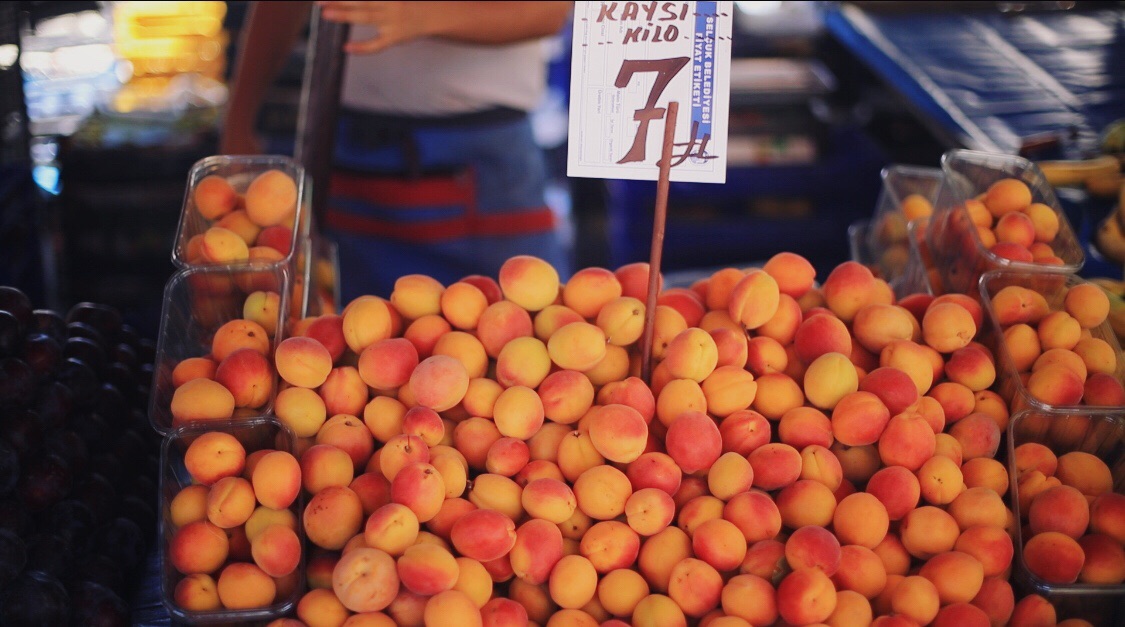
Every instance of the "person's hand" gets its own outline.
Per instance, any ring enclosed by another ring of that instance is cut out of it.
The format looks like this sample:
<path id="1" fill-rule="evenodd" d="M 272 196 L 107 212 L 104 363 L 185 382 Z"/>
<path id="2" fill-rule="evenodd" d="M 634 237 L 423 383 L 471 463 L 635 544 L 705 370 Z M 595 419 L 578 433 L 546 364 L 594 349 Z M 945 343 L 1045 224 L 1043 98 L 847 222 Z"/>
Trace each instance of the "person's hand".
<path id="1" fill-rule="evenodd" d="M 387 1 L 360 1 L 326 0 L 318 3 L 322 11 L 322 17 L 328 21 L 373 26 L 376 32 L 374 38 L 362 41 L 350 41 L 345 46 L 345 53 L 366 54 L 376 53 L 392 46 L 418 38 L 425 34 L 424 19 L 424 9 L 420 10 L 417 2 Z"/>

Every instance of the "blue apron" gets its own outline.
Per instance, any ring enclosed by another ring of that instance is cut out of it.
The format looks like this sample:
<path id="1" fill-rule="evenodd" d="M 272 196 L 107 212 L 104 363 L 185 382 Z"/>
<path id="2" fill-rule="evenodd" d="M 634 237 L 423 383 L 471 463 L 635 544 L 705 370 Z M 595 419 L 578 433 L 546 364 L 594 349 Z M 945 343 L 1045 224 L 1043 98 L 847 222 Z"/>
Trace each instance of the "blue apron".
<path id="1" fill-rule="evenodd" d="M 424 273 L 448 285 L 471 273 L 497 277 L 502 262 L 517 254 L 533 254 L 556 266 L 562 276 L 569 276 L 569 260 L 558 232 L 558 219 L 544 201 L 546 170 L 544 155 L 535 143 L 526 113 L 503 109 L 427 122 L 347 111 L 341 112 L 324 231 L 339 244 L 342 305 L 364 293 L 388 297 L 397 278 L 406 274 Z"/>

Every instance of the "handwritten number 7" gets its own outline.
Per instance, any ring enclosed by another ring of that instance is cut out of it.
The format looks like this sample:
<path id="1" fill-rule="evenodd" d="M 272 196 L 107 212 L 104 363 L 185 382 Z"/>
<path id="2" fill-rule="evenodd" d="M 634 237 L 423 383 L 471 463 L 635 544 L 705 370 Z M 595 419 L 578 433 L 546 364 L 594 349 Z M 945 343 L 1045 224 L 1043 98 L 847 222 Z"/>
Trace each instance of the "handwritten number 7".
<path id="1" fill-rule="evenodd" d="M 647 137 L 650 122 L 664 117 L 666 109 L 656 107 L 658 100 L 670 82 L 689 61 L 689 57 L 675 57 L 677 58 L 642 60 L 624 60 L 622 64 L 615 82 L 616 88 L 623 88 L 628 85 L 634 74 L 652 72 L 657 73 L 644 108 L 635 110 L 633 120 L 639 122 L 638 130 L 631 148 L 617 163 L 641 162 L 645 161 Z"/>

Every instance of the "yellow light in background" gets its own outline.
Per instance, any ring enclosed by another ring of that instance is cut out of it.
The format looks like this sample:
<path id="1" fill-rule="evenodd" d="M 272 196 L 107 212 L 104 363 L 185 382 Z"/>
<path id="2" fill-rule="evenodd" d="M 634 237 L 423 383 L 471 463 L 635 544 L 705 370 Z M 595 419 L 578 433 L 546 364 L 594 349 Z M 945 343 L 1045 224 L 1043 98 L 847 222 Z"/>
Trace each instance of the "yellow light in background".
<path id="1" fill-rule="evenodd" d="M 225 52 L 230 36 L 221 28 L 227 7 L 225 2 L 198 1 L 194 2 L 173 2 L 127 1 L 114 4 L 115 49 L 119 58 L 129 61 L 133 69 L 133 80 L 149 77 L 194 73 L 221 80 L 225 70 Z"/>

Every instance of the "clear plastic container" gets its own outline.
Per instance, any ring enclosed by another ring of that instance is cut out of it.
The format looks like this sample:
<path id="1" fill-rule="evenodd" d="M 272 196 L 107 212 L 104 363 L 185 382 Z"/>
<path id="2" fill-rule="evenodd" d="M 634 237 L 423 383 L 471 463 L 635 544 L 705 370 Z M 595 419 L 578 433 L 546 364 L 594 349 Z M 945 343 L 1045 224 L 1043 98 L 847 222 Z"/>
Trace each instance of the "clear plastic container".
<path id="1" fill-rule="evenodd" d="M 321 315 L 338 313 L 342 308 L 340 301 L 341 296 L 338 245 L 334 242 L 324 237 L 312 237 L 312 247 L 314 263 L 311 270 L 309 306 L 308 315 Z"/>
<path id="2" fill-rule="evenodd" d="M 188 181 L 172 254 L 172 261 L 179 268 L 197 267 L 201 265 L 188 261 L 187 246 L 192 237 L 203 233 L 216 223 L 202 216 L 196 209 L 193 198 L 194 191 L 200 180 L 213 174 L 226 178 L 239 194 L 243 194 L 256 176 L 269 170 L 280 170 L 292 178 L 297 186 L 297 202 L 290 251 L 283 259 L 272 263 L 253 262 L 259 264 L 291 267 L 300 249 L 299 242 L 308 238 L 311 213 L 309 206 L 311 199 L 303 167 L 288 157 L 275 155 L 251 156 L 226 156 L 220 155 L 207 157 L 194 164 L 188 175 Z"/>
<path id="3" fill-rule="evenodd" d="M 1105 461 L 1112 473 L 1115 492 L 1125 493 L 1125 409 L 1113 412 L 1103 408 L 1099 412 L 1083 414 L 1049 411 L 1027 410 L 1015 414 L 1009 423 L 1007 456 L 1010 481 L 1011 507 L 1018 522 L 1024 515 L 1019 506 L 1019 479 L 1014 462 L 1015 448 L 1026 443 L 1039 443 L 1048 447 L 1058 456 L 1075 450 L 1095 455 Z M 1096 625 L 1125 625 L 1125 585 L 1067 584 L 1053 584 L 1044 581 L 1029 571 L 1023 559 L 1024 527 L 1017 522 L 1014 526 L 1014 539 L 1015 550 L 1012 569 L 1012 583 L 1017 591 L 1017 598 L 1027 594 L 1040 594 L 1055 606 L 1058 619 L 1082 618 Z"/>
<path id="4" fill-rule="evenodd" d="M 924 230 L 924 223 L 912 221 L 906 225 L 906 235 L 903 240 L 882 249 L 873 249 L 868 246 L 871 222 L 864 220 L 853 223 L 848 229 L 849 247 L 852 259 L 868 267 L 876 274 L 888 282 L 898 299 L 915 293 L 935 294 L 922 255 L 918 232 Z"/>
<path id="5" fill-rule="evenodd" d="M 1052 311 L 1062 310 L 1067 291 L 1072 287 L 1086 282 L 1075 276 L 1035 272 L 991 271 L 980 278 L 980 294 L 987 321 L 982 340 L 992 351 L 997 360 L 997 382 L 995 389 L 1008 403 L 1012 414 L 1025 409 L 1032 409 L 1045 412 L 1077 413 L 1082 414 L 1104 412 L 1106 407 L 1079 405 L 1050 405 L 1034 397 L 1024 384 L 1003 341 L 1003 330 L 992 302 L 992 297 L 1006 287 L 1015 285 L 1034 290 L 1044 296 Z M 1106 321 L 1090 330 L 1092 336 L 1105 341 L 1113 348 L 1117 357 L 1117 367 L 1114 375 L 1118 380 L 1125 381 L 1125 362 L 1119 342 L 1110 324 Z"/>
<path id="6" fill-rule="evenodd" d="M 192 479 L 184 464 L 184 455 L 191 442 L 204 433 L 218 431 L 231 434 L 241 442 L 247 454 L 264 449 L 274 449 L 296 454 L 296 439 L 290 430 L 272 417 L 256 417 L 241 421 L 224 421 L 186 425 L 169 433 L 162 444 L 159 481 L 160 519 L 158 528 L 161 599 L 173 620 L 191 624 L 214 623 L 244 624 L 254 622 L 264 623 L 291 613 L 303 593 L 307 546 L 301 521 L 303 502 L 302 494 L 290 507 L 298 522 L 296 532 L 302 544 L 301 560 L 296 570 L 297 578 L 292 590 L 276 599 L 267 607 L 249 610 L 235 610 L 223 609 L 203 612 L 185 610 L 175 603 L 175 587 L 183 577 L 173 566 L 165 554 L 176 529 L 170 519 L 170 504 L 180 490 L 192 484 Z"/>
<path id="7" fill-rule="evenodd" d="M 885 276 L 896 276 L 901 272 L 898 258 L 894 255 L 887 256 L 881 253 L 897 246 L 908 246 L 908 224 L 912 219 L 928 218 L 930 214 L 921 207 L 906 207 L 907 203 L 914 204 L 913 196 L 920 196 L 931 212 L 941 183 L 942 171 L 938 168 L 927 168 L 903 165 L 891 165 L 881 171 L 882 185 L 874 216 L 866 237 L 865 244 L 872 258 L 880 263 L 880 268 Z"/>
<path id="8" fill-rule="evenodd" d="M 179 425 L 174 423 L 170 407 L 175 388 L 172 378 L 173 369 L 184 359 L 210 355 L 213 335 L 226 322 L 243 317 L 243 307 L 247 296 L 256 291 L 271 291 L 279 294 L 279 303 L 270 352 L 283 338 L 289 315 L 290 278 L 287 269 L 282 267 L 232 266 L 200 266 L 181 270 L 174 274 L 166 285 L 150 395 L 149 412 L 150 424 L 162 435 L 166 435 Z M 236 409 L 236 415 L 247 413 L 254 415 L 267 414 L 272 409 L 273 394 L 264 406 L 250 410 Z M 277 374 L 274 370 L 274 394 L 278 386 Z"/>
<path id="9" fill-rule="evenodd" d="M 953 149 L 942 156 L 943 177 L 934 205 L 934 214 L 928 234 L 928 240 L 935 264 L 942 276 L 944 290 L 976 296 L 978 280 L 983 273 L 993 270 L 1006 270 L 1074 274 L 1081 268 L 1085 260 L 1083 249 L 1058 201 L 1052 188 L 1039 168 L 1029 161 L 1017 156 Z M 1007 178 L 1017 178 L 1029 186 L 1033 203 L 1042 203 L 1052 208 L 1059 217 L 1059 231 L 1051 246 L 1063 263 L 1059 265 L 1010 261 L 985 248 L 964 206 L 965 202 L 985 192 L 994 182 Z"/>

